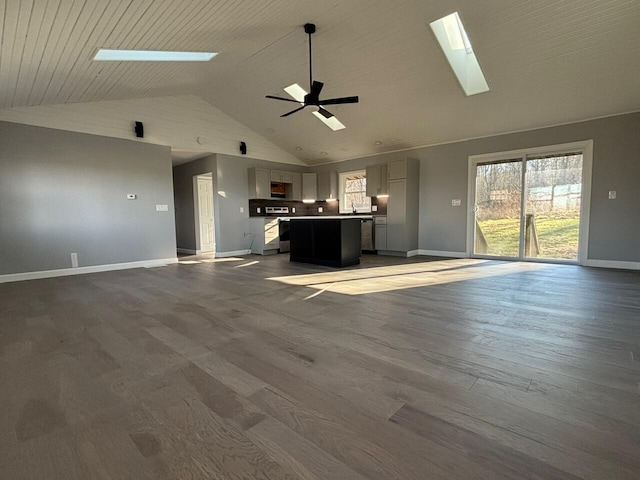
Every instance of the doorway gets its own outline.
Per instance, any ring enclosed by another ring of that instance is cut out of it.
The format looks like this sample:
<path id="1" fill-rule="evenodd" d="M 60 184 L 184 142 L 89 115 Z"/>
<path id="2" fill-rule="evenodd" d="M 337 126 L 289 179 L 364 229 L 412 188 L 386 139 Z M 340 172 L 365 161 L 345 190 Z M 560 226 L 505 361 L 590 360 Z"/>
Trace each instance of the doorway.
<path id="1" fill-rule="evenodd" d="M 469 167 L 469 221 L 468 250 L 472 257 L 569 263 L 584 263 L 586 259 L 591 172 L 592 141 L 559 145 L 514 152 L 506 152 L 470 157 Z"/>
<path id="2" fill-rule="evenodd" d="M 215 251 L 214 207 L 213 202 L 213 182 L 212 173 L 210 173 L 196 176 L 196 194 L 195 211 L 197 231 L 199 235 L 200 251 L 204 253 Z"/>

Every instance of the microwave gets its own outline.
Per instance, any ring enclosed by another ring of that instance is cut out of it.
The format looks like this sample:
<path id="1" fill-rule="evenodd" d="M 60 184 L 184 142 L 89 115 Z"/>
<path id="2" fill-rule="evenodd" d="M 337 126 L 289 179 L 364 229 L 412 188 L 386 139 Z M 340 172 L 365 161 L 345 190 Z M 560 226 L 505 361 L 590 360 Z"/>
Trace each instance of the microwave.
<path id="1" fill-rule="evenodd" d="M 286 185 L 285 183 L 277 182 L 271 182 L 270 194 L 271 198 L 285 199 L 286 197 Z"/>

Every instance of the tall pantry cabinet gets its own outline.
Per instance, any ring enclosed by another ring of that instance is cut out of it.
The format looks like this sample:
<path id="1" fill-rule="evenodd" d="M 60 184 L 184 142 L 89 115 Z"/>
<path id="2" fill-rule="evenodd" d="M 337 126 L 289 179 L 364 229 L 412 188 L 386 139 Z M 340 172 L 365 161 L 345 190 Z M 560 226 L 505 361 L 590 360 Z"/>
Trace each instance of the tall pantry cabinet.
<path id="1" fill-rule="evenodd" d="M 419 192 L 419 160 L 407 158 L 388 163 L 388 190 L 389 194 L 387 208 L 387 252 L 403 255 L 417 254 L 418 246 L 418 226 L 419 218 L 418 214 Z"/>

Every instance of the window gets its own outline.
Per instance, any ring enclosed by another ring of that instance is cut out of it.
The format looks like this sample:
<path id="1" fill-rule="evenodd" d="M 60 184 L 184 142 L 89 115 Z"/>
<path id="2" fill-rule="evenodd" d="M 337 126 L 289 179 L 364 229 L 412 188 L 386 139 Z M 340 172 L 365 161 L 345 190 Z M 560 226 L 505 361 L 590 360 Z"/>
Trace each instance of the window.
<path id="1" fill-rule="evenodd" d="M 359 213 L 364 212 L 371 212 L 371 198 L 366 196 L 366 173 L 363 169 L 362 171 L 345 172 L 340 174 L 340 213 L 352 213 L 354 210 Z"/>

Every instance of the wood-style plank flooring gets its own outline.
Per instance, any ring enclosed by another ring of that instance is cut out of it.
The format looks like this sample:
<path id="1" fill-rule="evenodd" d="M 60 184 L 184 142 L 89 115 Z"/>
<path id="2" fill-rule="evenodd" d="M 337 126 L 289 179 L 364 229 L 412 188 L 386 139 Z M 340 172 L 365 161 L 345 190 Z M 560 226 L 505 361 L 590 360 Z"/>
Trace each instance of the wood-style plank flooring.
<path id="1" fill-rule="evenodd" d="M 184 264 L 0 285 L 0 478 L 9 480 L 166 479 L 583 479 L 640 479 L 640 273 L 557 265 L 364 256 L 361 266 L 339 270 L 288 262 L 287 255 L 233 259 L 183 258 Z"/>

